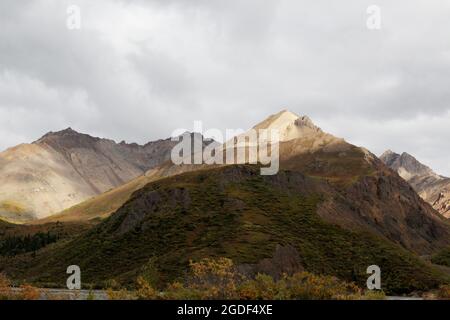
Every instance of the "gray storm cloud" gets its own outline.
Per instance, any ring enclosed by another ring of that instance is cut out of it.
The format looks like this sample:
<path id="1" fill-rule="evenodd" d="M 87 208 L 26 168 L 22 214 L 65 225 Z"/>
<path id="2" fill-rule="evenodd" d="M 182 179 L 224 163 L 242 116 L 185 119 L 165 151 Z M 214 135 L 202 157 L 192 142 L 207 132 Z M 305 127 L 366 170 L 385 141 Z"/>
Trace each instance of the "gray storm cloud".
<path id="1" fill-rule="evenodd" d="M 168 137 L 175 128 L 191 128 L 194 120 L 202 120 L 205 127 L 226 128 L 248 128 L 268 115 L 285 108 L 300 114 L 307 114 L 323 129 L 356 144 L 364 146 L 378 154 L 388 148 L 413 154 L 440 173 L 450 175 L 450 152 L 447 147 L 450 131 L 450 91 L 448 87 L 450 69 L 450 3 L 444 0 L 380 1 L 302 1 L 294 0 L 268 1 L 246 0 L 209 1 L 203 0 L 183 1 L 55 0 L 21 1 L 5 0 L 0 3 L 0 148 L 34 140 L 46 132 L 58 130 L 69 126 L 94 135 L 143 143 L 149 140 Z M 66 28 L 67 7 L 72 4 L 80 6 L 82 27 L 79 31 Z M 381 8 L 381 30 L 367 30 L 367 7 L 374 4 Z"/>

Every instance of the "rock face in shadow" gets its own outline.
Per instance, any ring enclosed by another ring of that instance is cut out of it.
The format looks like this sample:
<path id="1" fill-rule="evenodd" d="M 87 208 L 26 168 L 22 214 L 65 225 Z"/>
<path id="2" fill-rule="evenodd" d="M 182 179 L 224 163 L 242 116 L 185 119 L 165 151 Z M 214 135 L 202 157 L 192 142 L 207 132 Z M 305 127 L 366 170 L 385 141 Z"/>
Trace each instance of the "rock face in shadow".
<path id="1" fill-rule="evenodd" d="M 267 258 L 262 260 L 256 264 L 242 264 L 237 266 L 237 270 L 242 274 L 249 278 L 253 278 L 258 274 L 266 274 L 272 276 L 275 280 L 279 280 L 284 274 L 289 275 L 304 271 L 304 267 L 302 265 L 300 256 L 297 250 L 293 246 L 289 245 L 283 246 L 277 245 L 272 258 Z"/>
<path id="2" fill-rule="evenodd" d="M 449 229 L 443 218 L 427 203 L 419 197 L 412 187 L 395 173 L 386 172 L 364 177 L 344 190 L 340 191 L 342 198 L 332 203 L 329 207 L 325 206 L 319 209 L 319 213 L 324 219 L 349 228 L 362 228 L 381 235 L 409 250 L 423 254 L 427 254 L 449 243 Z"/>
<path id="3" fill-rule="evenodd" d="M 180 204 L 183 211 L 189 209 L 191 202 L 189 194 L 186 189 L 175 188 L 164 194 L 160 194 L 157 190 L 143 195 L 135 200 L 127 212 L 127 214 L 121 223 L 117 233 L 120 235 L 127 233 L 140 226 L 145 231 L 148 227 L 143 221 L 148 214 L 152 214 L 162 209 L 167 210 L 175 210 Z"/>

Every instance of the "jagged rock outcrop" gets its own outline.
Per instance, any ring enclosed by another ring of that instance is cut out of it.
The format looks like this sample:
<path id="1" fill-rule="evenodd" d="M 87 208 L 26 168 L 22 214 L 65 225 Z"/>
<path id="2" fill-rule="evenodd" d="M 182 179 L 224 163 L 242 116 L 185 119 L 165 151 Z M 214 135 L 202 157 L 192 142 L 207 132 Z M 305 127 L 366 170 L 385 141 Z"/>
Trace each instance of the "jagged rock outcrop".
<path id="1" fill-rule="evenodd" d="M 388 166 L 395 171 L 412 186 L 417 193 L 435 209 L 440 213 L 447 218 L 450 218 L 450 178 L 442 176 L 436 173 L 430 168 L 424 165 L 411 155 L 407 153 L 398 154 L 389 150 L 381 155 L 380 159 Z"/>

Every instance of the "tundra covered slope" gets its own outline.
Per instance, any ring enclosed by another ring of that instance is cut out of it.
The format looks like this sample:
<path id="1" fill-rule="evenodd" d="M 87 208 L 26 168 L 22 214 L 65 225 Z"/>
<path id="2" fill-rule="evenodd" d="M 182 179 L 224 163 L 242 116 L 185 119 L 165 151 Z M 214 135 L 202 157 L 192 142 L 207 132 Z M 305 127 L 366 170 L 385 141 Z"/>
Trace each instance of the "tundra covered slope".
<path id="1" fill-rule="evenodd" d="M 60 242 L 39 251 L 34 255 L 28 254 L 7 258 L 0 258 L 0 269 L 14 279 L 25 279 L 34 283 L 63 285 L 66 279 L 65 271 L 68 265 L 79 265 L 83 273 L 83 283 L 101 286 L 113 279 L 120 283 L 132 285 L 151 260 L 155 285 L 162 285 L 183 277 L 191 260 L 196 260 L 206 257 L 227 257 L 233 259 L 240 268 L 250 275 L 263 271 L 278 278 L 282 273 L 305 270 L 315 273 L 332 275 L 364 285 L 367 278 L 366 267 L 373 264 L 379 265 L 383 273 L 383 289 L 387 292 L 402 293 L 433 288 L 449 280 L 444 275 L 410 251 L 402 248 L 401 244 L 357 224 L 353 228 L 340 226 L 324 218 L 318 213 L 322 210 L 351 217 L 356 208 L 335 187 L 324 180 L 310 177 L 294 171 L 281 171 L 275 176 L 260 176 L 258 166 L 228 166 L 213 169 L 190 172 L 154 181 L 135 192 L 132 196 L 119 210 L 84 234 L 68 241 Z M 425 241 L 416 226 L 402 225 L 421 240 L 417 243 Z M 442 235 L 435 235 L 438 243 Z"/>

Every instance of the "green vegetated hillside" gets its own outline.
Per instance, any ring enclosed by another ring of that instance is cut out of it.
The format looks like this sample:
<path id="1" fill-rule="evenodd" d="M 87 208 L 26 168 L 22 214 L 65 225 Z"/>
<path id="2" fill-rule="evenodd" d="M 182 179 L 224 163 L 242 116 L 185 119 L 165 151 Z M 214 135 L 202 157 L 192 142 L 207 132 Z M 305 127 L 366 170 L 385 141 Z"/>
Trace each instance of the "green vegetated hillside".
<path id="1" fill-rule="evenodd" d="M 450 267 L 450 247 L 448 247 L 439 251 L 439 252 L 432 256 L 432 257 L 431 261 L 436 264 L 441 265 L 448 267 Z"/>
<path id="2" fill-rule="evenodd" d="M 48 232 L 61 235 L 62 236 L 72 237 L 80 234 L 88 230 L 92 227 L 92 224 L 83 222 L 68 222 L 64 223 L 56 222 L 44 224 L 36 225 L 19 224 L 15 224 L 0 220 L 0 242 L 6 238 L 11 237 L 16 237 L 31 236 L 38 233 L 48 233 Z"/>
<path id="3" fill-rule="evenodd" d="M 209 170 L 186 173 L 150 183 L 138 191 L 114 214 L 81 236 L 46 247 L 33 255 L 29 254 L 0 259 L 0 268 L 15 279 L 31 281 L 35 283 L 61 285 L 65 283 L 67 266 L 74 264 L 81 266 L 83 283 L 101 286 L 113 279 L 123 284 L 132 285 L 150 258 L 157 271 L 159 284 L 164 284 L 184 276 L 190 259 L 195 261 L 205 257 L 229 257 L 239 265 L 255 265 L 262 260 L 272 257 L 278 245 L 291 246 L 297 251 L 302 267 L 311 273 L 334 275 L 344 280 L 353 281 L 364 287 L 367 277 L 366 270 L 369 265 L 379 265 L 382 271 L 382 286 L 385 291 L 399 293 L 430 289 L 449 280 L 444 275 L 422 260 L 415 254 L 390 241 L 385 237 L 356 227 L 352 230 L 325 221 L 317 213 L 317 207 L 328 201 L 342 201 L 338 206 L 346 206 L 330 185 L 322 179 L 307 177 L 298 172 L 282 171 L 276 176 L 260 176 L 258 167 L 240 166 L 229 166 Z"/>

